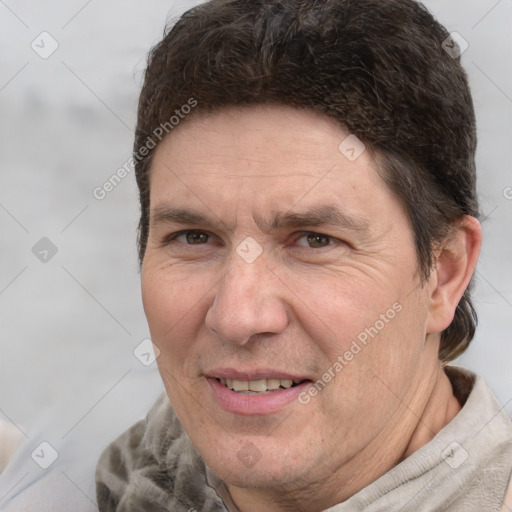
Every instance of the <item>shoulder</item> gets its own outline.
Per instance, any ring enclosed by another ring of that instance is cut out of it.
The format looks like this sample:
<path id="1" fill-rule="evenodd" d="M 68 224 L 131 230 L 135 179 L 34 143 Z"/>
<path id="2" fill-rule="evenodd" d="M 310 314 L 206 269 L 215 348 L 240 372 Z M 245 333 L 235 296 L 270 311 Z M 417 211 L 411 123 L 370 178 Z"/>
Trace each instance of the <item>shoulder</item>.
<path id="1" fill-rule="evenodd" d="M 213 507 L 204 510 L 223 510 L 215 507 L 216 503 L 214 491 L 206 485 L 204 463 L 195 450 L 173 411 L 164 391 L 149 411 L 145 418 L 136 423 L 107 446 L 100 456 L 96 469 L 96 493 L 100 512 L 121 511 L 125 512 L 144 510 L 151 511 L 199 509 L 210 500 Z"/>

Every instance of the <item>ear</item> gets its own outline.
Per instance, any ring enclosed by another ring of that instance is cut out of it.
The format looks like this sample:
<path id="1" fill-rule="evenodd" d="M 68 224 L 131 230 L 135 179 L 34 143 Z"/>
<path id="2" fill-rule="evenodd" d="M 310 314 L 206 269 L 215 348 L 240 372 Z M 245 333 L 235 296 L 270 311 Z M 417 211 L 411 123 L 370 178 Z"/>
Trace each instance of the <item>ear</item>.
<path id="1" fill-rule="evenodd" d="M 476 218 L 466 215 L 449 237 L 436 251 L 436 262 L 429 279 L 430 294 L 429 299 L 429 312 L 427 326 L 427 333 L 439 333 L 446 329 L 452 322 L 456 308 L 474 273 L 480 251 L 482 240 L 482 232 L 480 223 Z"/>

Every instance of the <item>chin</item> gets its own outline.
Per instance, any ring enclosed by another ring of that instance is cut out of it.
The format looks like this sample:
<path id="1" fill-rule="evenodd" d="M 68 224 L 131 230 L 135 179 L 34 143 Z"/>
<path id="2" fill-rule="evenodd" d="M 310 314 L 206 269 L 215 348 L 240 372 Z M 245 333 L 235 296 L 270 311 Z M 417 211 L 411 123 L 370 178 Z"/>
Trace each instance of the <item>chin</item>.
<path id="1" fill-rule="evenodd" d="M 248 438 L 232 443 L 227 443 L 217 447 L 213 453 L 209 450 L 205 453 L 199 452 L 212 471 L 225 482 L 231 485 L 243 488 L 249 487 L 272 488 L 290 485 L 308 475 L 309 469 L 306 460 L 299 460 L 294 452 L 293 456 L 288 450 L 284 450 L 281 443 L 280 449 L 276 449 L 271 443 L 262 443 L 261 437 L 256 437 L 253 442 Z"/>
<path id="2" fill-rule="evenodd" d="M 287 486 L 296 479 L 292 478 L 292 473 L 285 470 L 283 466 L 270 468 L 264 467 L 265 463 L 261 462 L 250 468 L 240 464 L 236 466 L 230 464 L 222 465 L 219 469 L 221 474 L 212 469 L 223 481 L 230 485 L 242 488 L 273 488 Z"/>

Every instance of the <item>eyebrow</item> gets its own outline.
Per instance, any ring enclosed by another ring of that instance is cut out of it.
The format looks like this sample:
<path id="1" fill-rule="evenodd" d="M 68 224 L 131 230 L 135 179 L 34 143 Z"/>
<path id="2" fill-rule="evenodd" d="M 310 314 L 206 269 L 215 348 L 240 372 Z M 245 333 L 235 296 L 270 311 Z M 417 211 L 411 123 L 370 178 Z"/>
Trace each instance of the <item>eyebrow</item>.
<path id="1" fill-rule="evenodd" d="M 173 223 L 180 224 L 192 224 L 213 225 L 223 223 L 219 221 L 215 221 L 211 218 L 193 210 L 184 208 L 162 207 L 158 207 L 153 210 L 151 217 L 151 223 L 154 224 Z"/>
<path id="2" fill-rule="evenodd" d="M 356 231 L 367 231 L 370 226 L 369 220 L 359 215 L 349 214 L 334 205 L 320 205 L 303 212 L 296 212 L 288 211 L 281 213 L 275 213 L 270 221 L 264 219 L 259 216 L 253 218 L 260 231 L 268 232 L 280 229 L 306 227 L 316 227 L 324 225 L 333 225 Z M 233 227 L 229 226 L 218 217 L 210 216 L 188 208 L 168 207 L 157 207 L 152 211 L 151 224 L 156 225 L 169 223 L 201 225 L 210 228 L 217 228 L 221 225 L 229 231 L 234 231 Z"/>
<path id="3" fill-rule="evenodd" d="M 255 221 L 261 229 L 270 231 L 281 228 L 315 227 L 323 225 L 334 225 L 339 226 L 356 231 L 364 231 L 369 229 L 370 224 L 367 219 L 359 215 L 349 214 L 343 211 L 334 205 L 321 205 L 312 208 L 304 212 L 295 212 L 289 211 L 275 216 L 270 223 L 260 220 Z"/>

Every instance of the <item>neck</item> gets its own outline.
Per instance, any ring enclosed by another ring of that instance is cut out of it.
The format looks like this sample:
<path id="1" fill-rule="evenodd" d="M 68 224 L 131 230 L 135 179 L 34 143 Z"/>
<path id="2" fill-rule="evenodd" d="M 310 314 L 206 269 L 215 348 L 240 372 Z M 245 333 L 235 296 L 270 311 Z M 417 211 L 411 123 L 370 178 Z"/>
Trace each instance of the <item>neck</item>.
<path id="1" fill-rule="evenodd" d="M 447 376 L 442 367 L 439 367 L 436 383 L 434 387 L 420 419 L 400 460 L 402 460 L 408 457 L 417 450 L 432 440 L 437 433 L 445 426 L 452 421 L 461 409 L 461 406 L 454 394 L 451 384 Z"/>
<path id="2" fill-rule="evenodd" d="M 431 440 L 446 425 L 457 415 L 462 407 L 453 393 L 451 384 L 440 363 L 436 362 L 432 367 L 430 372 L 417 382 L 417 387 L 404 402 L 406 412 L 390 424 L 372 443 L 341 467 L 319 482 L 309 482 L 300 489 L 251 489 L 228 486 L 231 495 L 241 512 L 256 512 L 262 510 L 270 512 L 282 512 L 302 510 L 321 511 L 346 500 L 377 479 Z"/>

